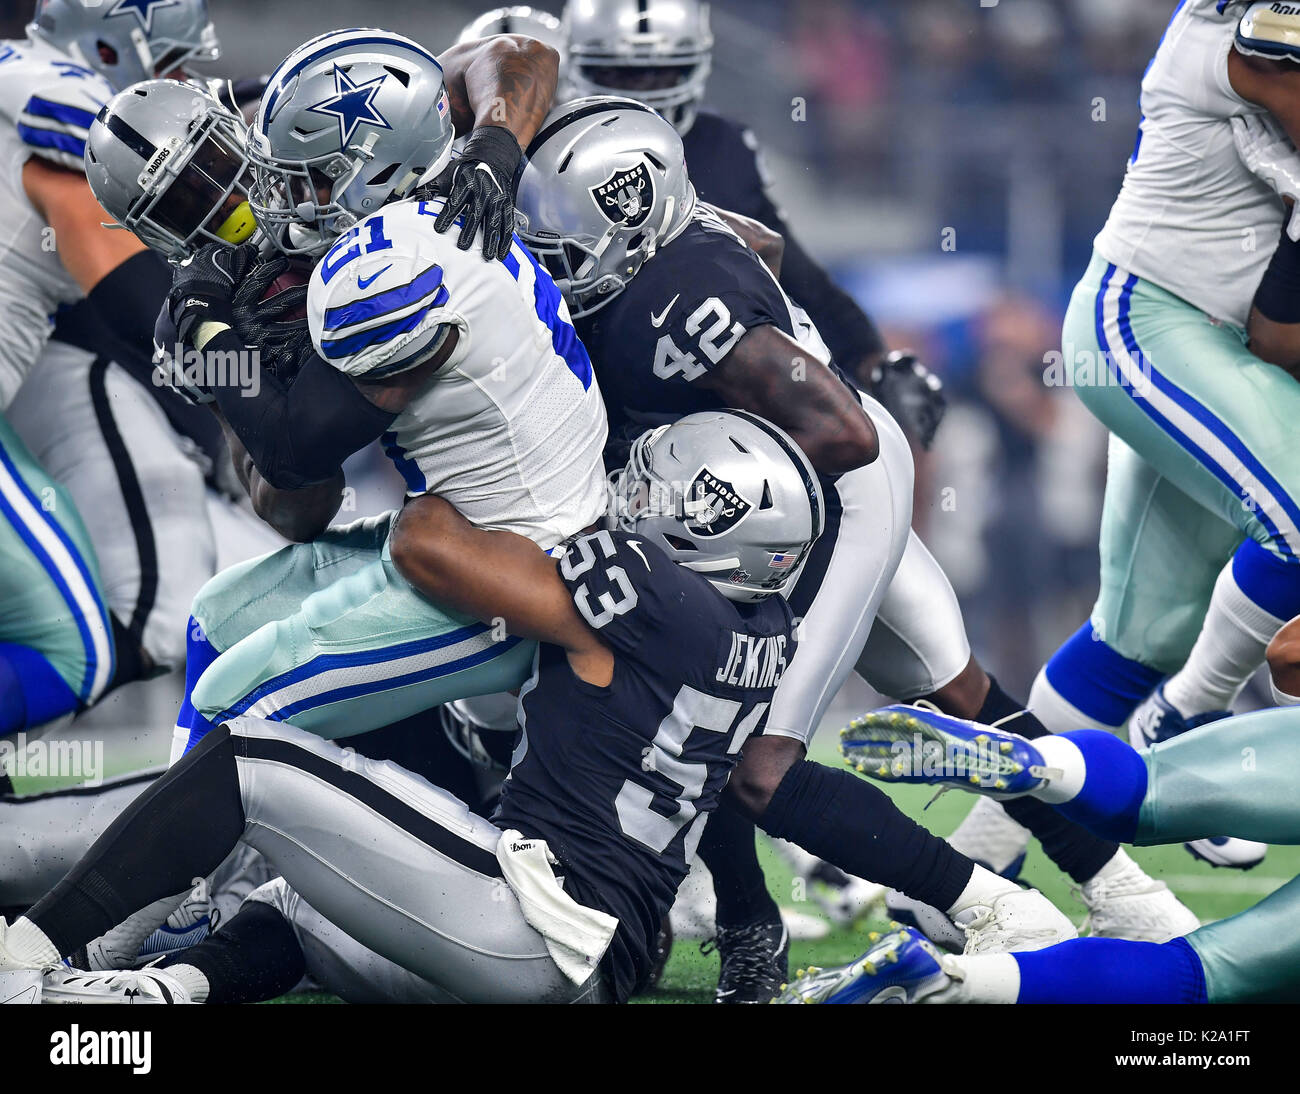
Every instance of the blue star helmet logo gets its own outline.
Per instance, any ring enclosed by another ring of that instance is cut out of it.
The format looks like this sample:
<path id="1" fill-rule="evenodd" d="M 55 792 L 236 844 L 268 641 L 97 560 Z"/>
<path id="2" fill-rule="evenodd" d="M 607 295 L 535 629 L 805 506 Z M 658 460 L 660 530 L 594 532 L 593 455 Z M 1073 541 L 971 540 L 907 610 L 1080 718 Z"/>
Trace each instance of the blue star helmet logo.
<path id="1" fill-rule="evenodd" d="M 308 107 L 310 111 L 334 117 L 338 120 L 340 133 L 340 149 L 345 149 L 362 122 L 390 130 L 391 126 L 374 105 L 374 98 L 387 78 L 386 72 L 365 83 L 356 84 L 343 69 L 335 64 L 334 71 L 336 95 Z"/>
<path id="2" fill-rule="evenodd" d="M 131 14 L 138 19 L 146 35 L 152 33 L 152 17 L 155 9 L 176 6 L 180 6 L 180 0 L 116 0 L 112 8 L 106 13 L 105 18 L 109 18 L 120 15 Z"/>

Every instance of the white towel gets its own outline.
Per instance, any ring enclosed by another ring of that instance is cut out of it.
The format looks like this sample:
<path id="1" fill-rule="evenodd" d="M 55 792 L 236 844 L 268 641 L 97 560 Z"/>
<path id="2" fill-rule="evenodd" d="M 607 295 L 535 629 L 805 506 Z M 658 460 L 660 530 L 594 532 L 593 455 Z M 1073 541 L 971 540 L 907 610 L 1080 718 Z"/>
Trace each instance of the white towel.
<path id="1" fill-rule="evenodd" d="M 517 830 L 505 830 L 497 848 L 497 856 L 505 877 L 518 899 L 526 921 L 543 936 L 549 953 L 562 972 L 577 985 L 585 983 L 595 970 L 608 947 L 618 924 L 617 918 L 578 903 L 563 890 L 551 867 L 557 862 L 543 839 L 524 839 Z"/>

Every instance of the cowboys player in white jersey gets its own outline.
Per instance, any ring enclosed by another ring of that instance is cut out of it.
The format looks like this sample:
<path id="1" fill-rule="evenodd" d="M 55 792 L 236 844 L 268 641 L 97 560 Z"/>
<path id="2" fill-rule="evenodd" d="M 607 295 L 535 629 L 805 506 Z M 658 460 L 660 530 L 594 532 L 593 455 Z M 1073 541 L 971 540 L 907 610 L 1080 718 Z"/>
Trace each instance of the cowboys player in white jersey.
<path id="1" fill-rule="evenodd" d="M 1101 541 L 1101 590 L 1090 620 L 1052 656 L 1034 684 L 1030 705 L 1055 732 L 1087 726 L 1118 731 L 1129 719 L 1132 743 L 1143 747 L 1224 716 L 1282 622 L 1300 612 L 1300 495 L 1289 423 L 1300 406 L 1300 385 L 1277 364 L 1294 368 L 1277 336 L 1296 320 L 1296 244 L 1286 231 L 1285 162 L 1295 156 L 1289 142 L 1263 133 L 1267 110 L 1294 136 L 1300 136 L 1300 119 L 1295 110 L 1297 17 L 1278 5 L 1189 0 L 1178 6 L 1141 84 L 1142 120 L 1120 193 L 1095 243 L 1092 263 L 1073 294 L 1063 333 L 1066 367 L 1090 367 L 1094 381 L 1075 384 L 1078 395 L 1112 433 Z M 1248 868 L 1263 859 L 1264 845 L 1243 840 L 1199 839 L 1187 848 L 1214 865 Z"/>

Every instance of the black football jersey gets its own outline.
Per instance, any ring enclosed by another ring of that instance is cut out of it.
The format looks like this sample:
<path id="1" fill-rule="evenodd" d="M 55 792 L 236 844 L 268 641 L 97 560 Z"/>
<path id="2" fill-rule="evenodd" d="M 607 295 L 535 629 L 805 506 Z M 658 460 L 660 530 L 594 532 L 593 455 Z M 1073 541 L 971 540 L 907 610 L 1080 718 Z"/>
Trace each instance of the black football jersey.
<path id="1" fill-rule="evenodd" d="M 810 356 L 825 361 L 830 354 L 808 316 L 790 301 L 761 260 L 709 209 L 701 207 L 684 230 L 646 262 L 622 292 L 594 314 L 575 321 L 578 332 L 594 364 L 608 413 L 611 439 L 606 461 L 612 466 L 622 465 L 629 442 L 648 427 L 664 424 L 693 412 L 722 408 L 720 395 L 695 382 L 724 360 L 748 330 L 765 325 L 775 326 L 808 348 Z"/>
<path id="2" fill-rule="evenodd" d="M 655 938 L 746 737 L 762 727 L 774 690 L 795 649 L 792 612 L 780 595 L 747 605 L 727 600 L 700 575 L 675 564 L 649 542 L 628 533 L 603 531 L 575 538 L 562 558 L 559 571 L 580 613 L 616 655 L 610 686 L 593 686 L 575 677 L 561 648 L 541 645 L 533 676 L 521 692 L 521 738 L 493 821 L 545 841 L 559 860 L 566 890 L 579 902 L 614 914 L 620 922 L 604 963 L 620 1001 L 647 978 Z"/>
<path id="3" fill-rule="evenodd" d="M 797 303 L 806 308 L 821 331 L 836 360 L 850 369 L 865 356 L 882 351 L 883 341 L 874 324 L 860 308 L 797 243 L 771 195 L 757 140 L 747 127 L 708 111 L 700 111 L 683 140 L 689 174 L 700 198 L 716 206 L 755 219 L 785 237 L 785 250 L 780 279 L 781 285 Z"/>

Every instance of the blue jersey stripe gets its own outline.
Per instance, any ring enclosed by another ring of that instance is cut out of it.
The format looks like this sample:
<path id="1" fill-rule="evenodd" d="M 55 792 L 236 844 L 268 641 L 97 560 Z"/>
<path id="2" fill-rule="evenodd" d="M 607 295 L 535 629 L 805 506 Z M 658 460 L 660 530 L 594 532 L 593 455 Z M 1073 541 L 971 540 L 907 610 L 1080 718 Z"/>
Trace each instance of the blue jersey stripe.
<path id="1" fill-rule="evenodd" d="M 430 311 L 445 304 L 450 295 L 444 285 L 429 304 L 405 317 L 391 323 L 368 329 L 340 339 L 323 340 L 320 347 L 323 356 L 333 359 L 348 357 L 370 347 L 384 343 L 399 335 L 411 332 L 417 328 Z"/>
<path id="2" fill-rule="evenodd" d="M 84 158 L 85 150 L 85 141 L 68 134 L 45 129 L 36 128 L 20 123 L 17 127 L 18 134 L 23 141 L 32 147 L 55 149 L 80 158 Z"/>
<path id="3" fill-rule="evenodd" d="M 532 265 L 534 272 L 534 298 L 536 314 L 551 331 L 553 350 L 563 359 L 570 370 L 580 381 L 585 391 L 591 387 L 593 372 L 590 358 L 572 325 L 561 318 L 559 311 L 563 296 L 553 280 L 528 249 L 515 237 L 516 244 Z M 520 265 L 512 249 L 502 261 L 517 281 L 520 273 Z"/>
<path id="4" fill-rule="evenodd" d="M 95 119 L 95 113 L 86 110 L 34 96 L 28 100 L 24 112 L 30 116 L 46 118 L 73 126 L 87 131 Z"/>
<path id="5" fill-rule="evenodd" d="M 389 430 L 382 435 L 381 442 L 386 454 L 402 476 L 410 493 L 424 493 L 427 488 L 427 483 L 416 462 L 407 455 L 398 442 L 396 432 Z"/>
<path id="6" fill-rule="evenodd" d="M 286 687 L 337 668 L 359 667 L 384 663 L 450 646 L 482 634 L 490 629 L 486 623 L 476 623 L 443 634 L 376 649 L 364 650 L 346 654 L 323 654 L 266 681 L 240 699 L 217 719 L 244 713 L 263 698 Z"/>
<path id="7" fill-rule="evenodd" d="M 440 266 L 434 265 L 406 285 L 359 299 L 344 305 L 326 310 L 324 318 L 325 328 L 331 331 L 378 318 L 416 303 L 434 292 L 443 282 L 443 272 Z M 446 300 L 445 289 L 441 299 Z"/>
<path id="8" fill-rule="evenodd" d="M 268 719 L 276 721 L 285 721 L 305 711 L 367 695 L 386 692 L 451 675 L 493 660 L 518 645 L 523 639 L 511 636 L 485 649 L 452 661 L 386 679 L 345 686 L 294 702 L 269 714 Z"/>

